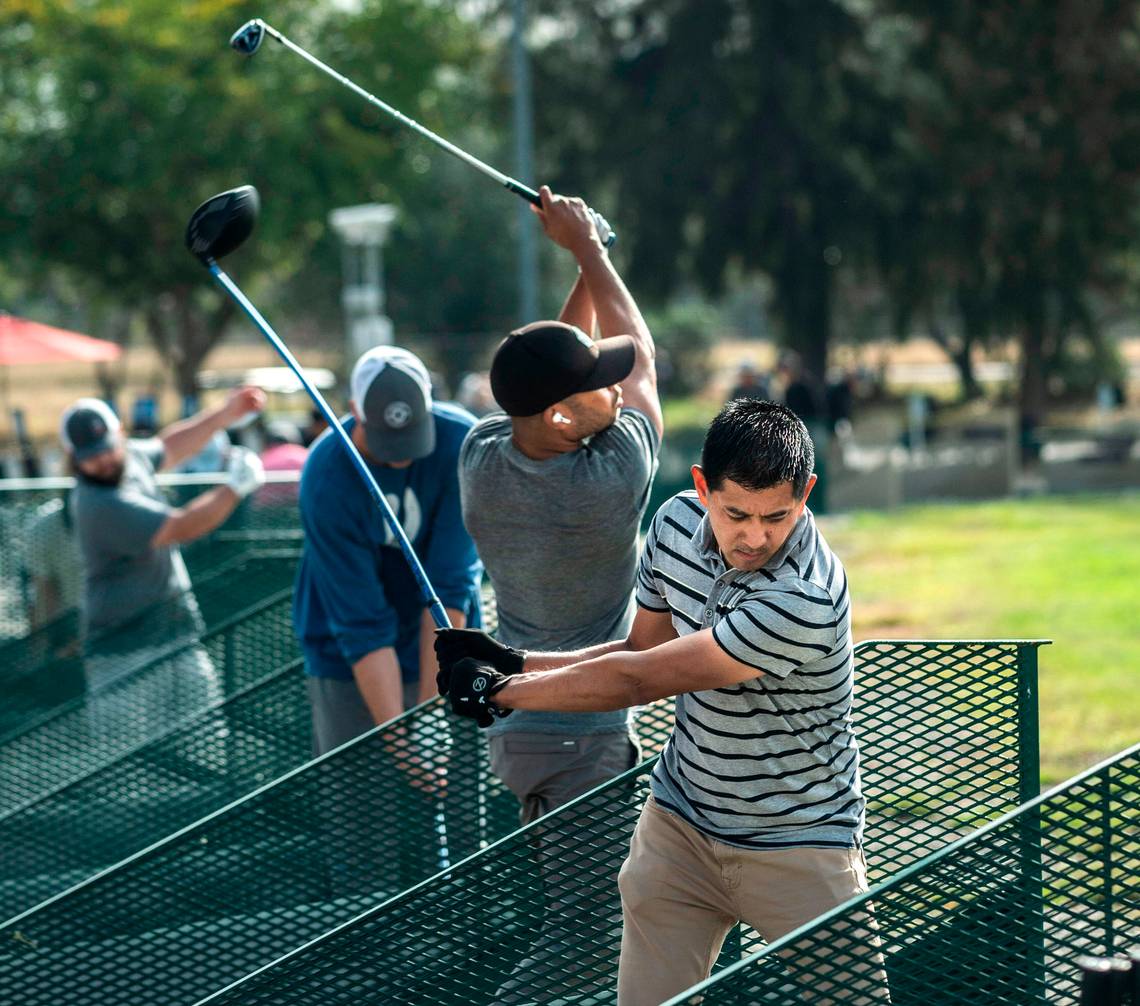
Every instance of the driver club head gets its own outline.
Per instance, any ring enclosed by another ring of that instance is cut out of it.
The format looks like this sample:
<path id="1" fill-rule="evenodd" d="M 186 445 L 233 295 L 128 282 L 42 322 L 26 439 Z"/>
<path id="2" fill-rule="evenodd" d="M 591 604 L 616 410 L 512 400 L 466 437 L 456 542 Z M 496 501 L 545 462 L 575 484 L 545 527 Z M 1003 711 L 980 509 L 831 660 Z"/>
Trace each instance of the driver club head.
<path id="1" fill-rule="evenodd" d="M 259 210 L 259 194 L 252 185 L 245 185 L 218 194 L 203 202 L 193 213 L 187 226 L 185 241 L 188 249 L 204 263 L 225 256 L 242 244 L 253 230 Z"/>
<path id="2" fill-rule="evenodd" d="M 248 56 L 254 55 L 258 50 L 264 38 L 265 32 L 265 23 L 259 19 L 252 19 L 235 31 L 229 41 L 230 46 L 239 53 Z"/>

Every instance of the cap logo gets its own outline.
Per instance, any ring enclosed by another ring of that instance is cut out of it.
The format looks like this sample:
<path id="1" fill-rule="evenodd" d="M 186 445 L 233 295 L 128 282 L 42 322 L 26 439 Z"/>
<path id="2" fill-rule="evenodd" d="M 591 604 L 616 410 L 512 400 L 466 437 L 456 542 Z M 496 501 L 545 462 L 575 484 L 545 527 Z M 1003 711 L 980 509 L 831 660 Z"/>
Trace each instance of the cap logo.
<path id="1" fill-rule="evenodd" d="M 91 431 L 94 437 L 102 437 L 107 431 L 106 425 L 98 417 L 92 420 Z"/>
<path id="2" fill-rule="evenodd" d="M 575 328 L 574 330 L 576 338 L 586 348 L 592 350 L 594 344 L 592 341 L 582 330 Z"/>
<path id="3" fill-rule="evenodd" d="M 393 429 L 401 429 L 407 426 L 412 418 L 414 412 L 408 403 L 401 401 L 395 401 L 388 404 L 384 409 L 383 416 L 385 423 Z"/>

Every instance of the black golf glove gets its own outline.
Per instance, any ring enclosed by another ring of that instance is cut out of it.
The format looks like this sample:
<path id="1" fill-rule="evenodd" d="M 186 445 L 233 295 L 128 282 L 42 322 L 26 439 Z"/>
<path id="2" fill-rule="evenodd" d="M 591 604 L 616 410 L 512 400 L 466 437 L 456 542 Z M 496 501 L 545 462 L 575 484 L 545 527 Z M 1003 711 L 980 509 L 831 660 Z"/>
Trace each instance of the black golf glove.
<path id="1" fill-rule="evenodd" d="M 522 673 L 526 654 L 524 652 L 497 642 L 481 630 L 469 629 L 445 628 L 437 630 L 434 647 L 439 667 L 437 686 L 440 694 L 445 696 L 449 694 L 452 671 L 458 661 L 468 658 L 492 665 L 501 675 L 507 676 Z"/>
<path id="2" fill-rule="evenodd" d="M 507 684 L 509 676 L 501 673 L 489 664 L 481 663 L 471 658 L 464 658 L 455 663 L 451 671 L 451 684 L 449 695 L 451 709 L 458 715 L 474 719 L 479 727 L 486 728 L 499 718 L 509 715 L 512 710 L 499 708 L 493 701 L 493 696 Z"/>

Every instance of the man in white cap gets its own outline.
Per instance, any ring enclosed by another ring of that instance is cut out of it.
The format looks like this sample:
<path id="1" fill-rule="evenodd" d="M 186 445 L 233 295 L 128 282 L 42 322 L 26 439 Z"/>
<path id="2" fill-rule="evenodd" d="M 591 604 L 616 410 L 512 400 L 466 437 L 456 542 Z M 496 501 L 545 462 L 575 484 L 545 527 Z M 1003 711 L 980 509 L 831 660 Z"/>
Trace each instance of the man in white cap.
<path id="1" fill-rule="evenodd" d="M 138 665 L 149 657 L 148 648 L 106 650 L 94 637 L 110 638 L 106 630 L 135 618 L 148 609 L 162 612 L 164 649 L 182 638 L 192 639 L 201 631 L 201 621 L 179 545 L 204 536 L 226 521 L 242 499 L 264 482 L 263 469 L 255 453 L 236 446 L 229 449 L 227 482 L 204 492 L 182 507 L 173 506 L 156 483 L 156 470 L 173 467 L 197 453 L 217 433 L 264 406 L 265 397 L 261 389 L 246 387 L 235 390 L 222 405 L 166 427 L 150 440 L 125 439 L 118 417 L 104 401 L 82 398 L 63 412 L 60 436 L 77 481 L 72 506 L 84 571 L 82 624 L 88 652 L 85 673 L 92 689 Z M 213 699 L 216 689 L 213 668 L 203 658 L 182 683 L 201 701 Z"/>
<path id="2" fill-rule="evenodd" d="M 436 695 L 433 621 L 405 557 L 340 438 L 327 431 L 312 445 L 302 473 L 299 501 L 305 543 L 294 595 L 294 626 L 303 650 L 312 715 L 314 755 L 322 755 Z M 481 625 L 479 590 L 483 568 L 462 522 L 457 473 L 457 454 L 475 418 L 458 406 L 432 400 L 430 378 L 422 362 L 407 350 L 383 345 L 361 355 L 350 377 L 352 416 L 342 423 L 390 504 L 453 625 Z M 371 780 L 345 778 L 324 797 L 321 815 L 336 831 L 329 841 L 334 888 L 357 894 L 364 884 L 420 880 L 439 869 L 439 847 L 421 836 L 402 843 L 394 813 L 433 822 L 438 795 L 406 750 L 388 764 L 382 752 L 372 770 L 397 780 L 406 774 L 411 785 L 400 790 L 399 807 L 379 798 Z M 478 810 L 473 793 L 467 811 L 448 815 L 448 843 L 453 859 L 471 835 Z M 445 794 L 449 805 L 464 801 L 455 784 Z M 479 738 L 466 730 L 473 750 Z"/>

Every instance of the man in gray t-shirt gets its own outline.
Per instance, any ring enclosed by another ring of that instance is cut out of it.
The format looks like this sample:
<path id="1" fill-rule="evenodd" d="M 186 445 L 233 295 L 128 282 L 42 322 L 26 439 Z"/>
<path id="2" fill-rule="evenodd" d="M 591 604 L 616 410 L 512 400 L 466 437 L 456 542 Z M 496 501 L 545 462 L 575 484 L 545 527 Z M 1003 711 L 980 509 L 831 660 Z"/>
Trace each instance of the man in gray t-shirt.
<path id="1" fill-rule="evenodd" d="M 198 452 L 213 435 L 264 404 L 264 394 L 256 388 L 241 388 L 230 395 L 225 404 L 169 426 L 150 440 L 126 440 L 121 434 L 119 420 L 104 401 L 83 398 L 66 410 L 61 421 L 61 438 L 77 480 L 71 506 L 84 570 L 82 630 L 89 656 L 87 663 L 88 685 L 93 688 L 139 664 L 139 653 L 125 653 L 121 644 L 111 653 L 94 639 L 115 625 L 127 622 L 158 602 L 169 601 L 169 621 L 159 634 L 148 630 L 148 637 L 162 636 L 166 644 L 195 634 L 198 626 L 197 608 L 189 591 L 191 585 L 178 546 L 213 531 L 232 513 L 239 501 L 265 480 L 256 454 L 243 448 L 231 448 L 228 483 L 208 490 L 183 507 L 172 506 L 158 486 L 155 474 L 160 467 L 172 467 Z"/>
<path id="2" fill-rule="evenodd" d="M 511 334 L 498 348 L 491 367 L 492 392 L 507 415 L 497 413 L 480 421 L 468 435 L 460 455 L 460 485 L 464 520 L 496 591 L 500 640 L 520 649 L 579 649 L 626 633 L 632 619 L 640 521 L 646 509 L 662 431 L 651 335 L 634 301 L 612 265 L 589 212 L 582 201 L 555 196 L 543 188 L 540 215 L 547 236 L 574 255 L 581 272 L 557 322 L 537 322 Z M 519 713 L 489 728 L 492 768 L 521 801 L 524 824 L 569 801 L 633 765 L 638 757 L 627 710 L 601 713 Z M 596 321 L 602 338 L 591 340 Z"/>
<path id="3" fill-rule="evenodd" d="M 497 349 L 490 372 L 493 396 L 505 413 L 485 417 L 469 433 L 460 452 L 459 471 L 463 518 L 496 591 L 500 640 L 517 649 L 585 648 L 626 634 L 633 615 L 640 521 L 646 509 L 662 432 L 652 338 L 635 302 L 610 262 L 589 210 L 581 200 L 555 196 L 543 186 L 539 214 L 547 236 L 574 255 L 581 271 L 557 322 L 537 322 L 512 333 Z M 488 729 L 492 769 L 520 800 L 523 824 L 557 808 L 633 766 L 640 758 L 627 709 L 596 713 L 517 712 Z M 531 950 L 499 988 L 495 1001 L 504 1005 L 529 1002 L 530 976 L 565 959 L 564 935 L 604 923 L 608 907 L 555 883 L 549 885 L 546 921 Z M 618 865 L 583 841 L 584 860 L 572 863 L 563 852 L 551 873 L 585 876 L 616 872 Z M 534 848 L 542 872 L 549 870 L 541 841 Z M 584 838 L 592 822 L 581 821 Z M 596 323 L 602 339 L 591 340 Z"/>

